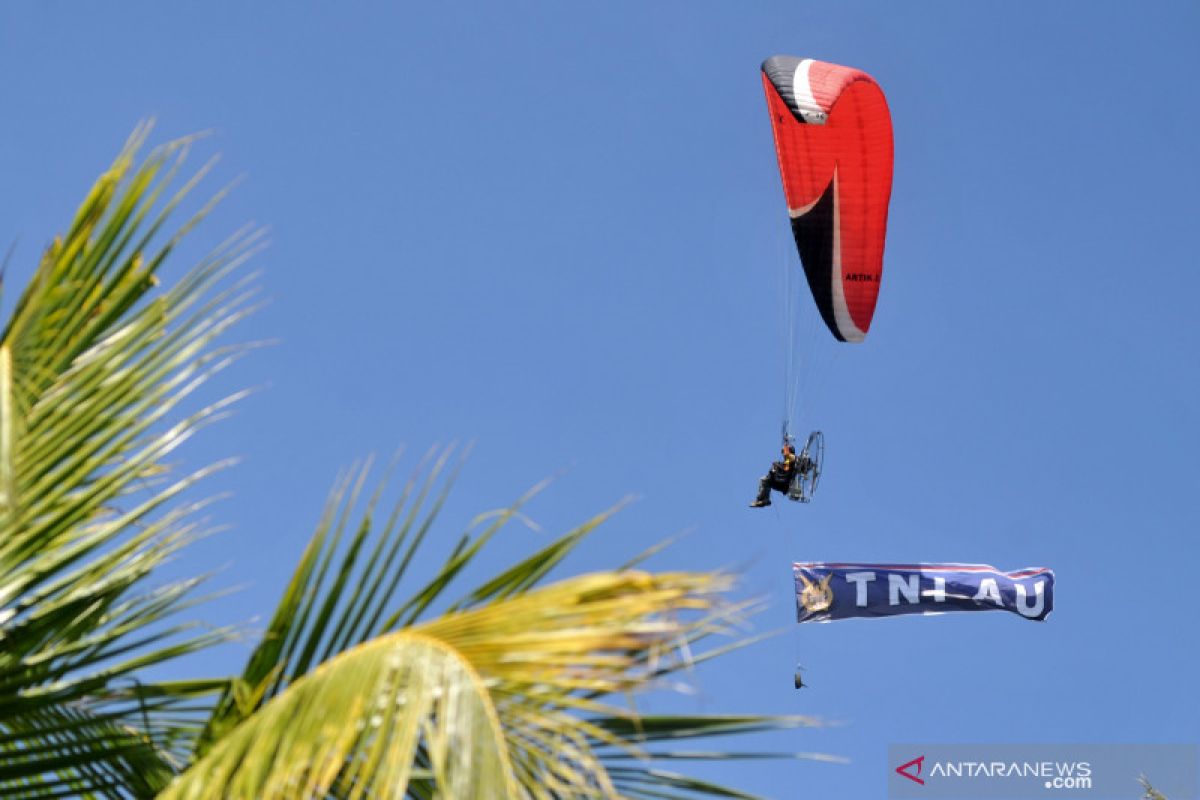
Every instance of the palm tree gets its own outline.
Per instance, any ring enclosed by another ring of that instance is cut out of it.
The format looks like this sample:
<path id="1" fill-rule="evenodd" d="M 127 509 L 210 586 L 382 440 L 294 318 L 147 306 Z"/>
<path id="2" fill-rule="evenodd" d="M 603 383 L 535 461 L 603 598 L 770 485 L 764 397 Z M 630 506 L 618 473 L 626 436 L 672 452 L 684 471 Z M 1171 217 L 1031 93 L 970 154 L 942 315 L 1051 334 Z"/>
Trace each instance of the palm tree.
<path id="1" fill-rule="evenodd" d="M 465 454 L 453 447 L 433 452 L 420 463 L 394 503 L 384 505 L 386 477 L 368 494 L 370 463 L 352 469 L 339 482 L 266 631 L 239 676 L 187 681 L 150 681 L 145 674 L 238 635 L 185 620 L 204 578 L 149 585 L 157 567 L 210 528 L 193 487 L 224 462 L 181 475 L 166 460 L 184 440 L 225 413 L 238 394 L 187 412 L 194 390 L 249 349 L 223 343 L 226 331 L 253 309 L 253 282 L 234 273 L 261 241 L 254 230 L 239 231 L 170 288 L 158 290 L 158 270 L 183 235 L 201 221 L 220 193 L 168 235 L 167 223 L 207 170 L 205 166 L 173 193 L 193 141 L 175 141 L 137 160 L 148 131 L 143 125 L 92 189 L 66 234 L 49 245 L 0 342 L 0 797 L 388 797 L 501 798 L 748 796 L 662 768 L 668 760 L 775 757 L 771 754 L 680 751 L 686 740 L 811 724 L 807 718 L 756 716 L 646 716 L 629 701 L 638 693 L 665 685 L 673 674 L 740 644 L 697 652 L 700 640 L 727 631 L 751 609 L 726 599 L 732 578 L 722 573 L 647 572 L 640 557 L 615 570 L 545 583 L 549 572 L 609 514 L 592 519 L 476 587 L 458 590 L 465 569 L 529 499 L 476 519 L 454 542 L 437 574 L 410 574 L 415 553 L 435 540 L 434 525 Z"/>

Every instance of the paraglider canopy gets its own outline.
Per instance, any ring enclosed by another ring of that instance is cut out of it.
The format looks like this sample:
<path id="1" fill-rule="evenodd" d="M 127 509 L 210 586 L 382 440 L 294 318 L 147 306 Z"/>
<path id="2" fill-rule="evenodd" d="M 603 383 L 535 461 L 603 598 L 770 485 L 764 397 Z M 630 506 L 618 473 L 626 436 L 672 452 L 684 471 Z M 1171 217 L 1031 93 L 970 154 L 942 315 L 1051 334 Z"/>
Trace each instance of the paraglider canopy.
<path id="1" fill-rule="evenodd" d="M 772 56 L 762 64 L 762 75 L 792 230 L 814 300 L 827 327 L 839 341 L 861 342 L 870 327 L 879 291 L 893 166 L 893 143 L 890 116 L 883 92 L 871 77 L 862 71 L 819 61 L 788 56 Z"/>

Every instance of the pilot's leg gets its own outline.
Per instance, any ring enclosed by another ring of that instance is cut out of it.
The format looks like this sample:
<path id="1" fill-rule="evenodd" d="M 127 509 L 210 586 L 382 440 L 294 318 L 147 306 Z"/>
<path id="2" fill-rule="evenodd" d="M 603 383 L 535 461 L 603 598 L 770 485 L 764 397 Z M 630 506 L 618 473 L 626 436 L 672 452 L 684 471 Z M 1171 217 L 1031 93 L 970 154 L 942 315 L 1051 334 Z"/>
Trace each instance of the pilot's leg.
<path id="1" fill-rule="evenodd" d="M 760 507 L 770 505 L 771 503 L 769 495 L 770 495 L 771 484 L 770 475 L 763 477 L 760 481 L 758 494 L 755 500 L 750 507 Z"/>

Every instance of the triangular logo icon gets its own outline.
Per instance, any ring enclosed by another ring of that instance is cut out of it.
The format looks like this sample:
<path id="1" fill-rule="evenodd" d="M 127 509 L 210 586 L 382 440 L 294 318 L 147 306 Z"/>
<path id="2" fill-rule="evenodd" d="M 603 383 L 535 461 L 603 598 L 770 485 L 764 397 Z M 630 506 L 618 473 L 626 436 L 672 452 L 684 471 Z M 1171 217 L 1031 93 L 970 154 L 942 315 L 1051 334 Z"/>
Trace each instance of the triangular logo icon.
<path id="1" fill-rule="evenodd" d="M 921 774 L 922 766 L 925 756 L 922 755 L 896 768 L 896 772 L 902 776 L 919 784 L 924 785 L 925 781 L 918 776 Z M 915 766 L 915 772 L 908 771 Z"/>

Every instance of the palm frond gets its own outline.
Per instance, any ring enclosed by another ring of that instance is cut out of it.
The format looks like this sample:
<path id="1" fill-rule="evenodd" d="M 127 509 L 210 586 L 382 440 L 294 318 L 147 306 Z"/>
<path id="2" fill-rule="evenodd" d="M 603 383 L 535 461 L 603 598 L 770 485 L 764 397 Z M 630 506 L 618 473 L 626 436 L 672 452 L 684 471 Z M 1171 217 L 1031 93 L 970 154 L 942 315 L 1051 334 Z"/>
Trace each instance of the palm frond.
<path id="1" fill-rule="evenodd" d="M 249 748 L 271 738 L 258 719 L 327 667 L 350 653 L 411 634 L 439 644 L 454 655 L 487 690 L 481 698 L 500 722 L 506 758 L 522 796 L 555 798 L 611 795 L 622 786 L 644 786 L 658 781 L 654 761 L 698 758 L 700 751 L 677 749 L 677 743 L 817 723 L 804 717 L 642 717 L 624 701 L 641 691 L 663 687 L 670 676 L 754 639 L 698 651 L 693 646 L 705 637 L 737 631 L 757 604 L 719 599 L 732 584 L 730 575 L 622 571 L 585 576 L 538 589 L 550 572 L 613 512 L 599 514 L 447 604 L 442 598 L 504 524 L 523 517 L 522 506 L 543 487 L 539 485 L 507 509 L 478 516 L 451 547 L 441 569 L 427 570 L 407 600 L 388 608 L 452 483 L 451 450 L 428 454 L 381 525 L 376 524 L 382 491 L 366 492 L 368 463 L 340 477 L 312 540 L 266 634 L 240 678 L 230 685 L 198 749 L 201 767 L 187 778 L 179 796 L 206 796 L 196 787 L 216 783 L 232 791 L 266 791 L 268 783 L 239 783 L 235 761 L 253 760 L 268 752 L 221 744 L 232 736 Z M 409 761 L 405 787 L 381 796 L 447 797 L 430 743 L 418 736 L 397 758 Z M 347 797 L 376 780 L 358 766 L 366 743 L 343 741 L 321 758 L 342 758 L 345 771 L 321 772 L 318 796 Z M 311 754 L 301 748 L 279 757 L 272 781 L 286 774 L 312 777 Z M 740 754 L 705 751 L 705 758 L 735 757 Z M 661 776 L 661 788 L 680 787 Z M 366 509 L 355 519 L 354 507 L 361 502 Z M 346 721 L 326 718 L 332 728 Z"/>
<path id="2" fill-rule="evenodd" d="M 157 732 L 127 725 L 126 715 L 111 712 L 92 714 L 84 704 L 43 708 L 6 720 L 0 727 L 0 786 L 8 786 L 32 776 L 38 776 L 42 792 L 58 784 L 73 786 L 76 792 L 97 791 L 107 797 L 150 796 L 172 778 L 174 771 L 164 753 L 171 745 L 170 741 L 156 740 Z"/>
<path id="3" fill-rule="evenodd" d="M 511 796 L 504 787 L 513 785 L 502 733 L 483 682 L 463 659 L 444 644 L 414 631 L 394 634 L 353 648 L 313 670 L 212 746 L 211 750 L 163 794 L 162 798 L 284 798 L 325 796 L 336 783 L 345 797 L 402 797 L 420 748 L 430 761 L 430 769 L 447 797 Z M 479 786 L 494 786 L 494 794 L 479 793 Z"/>
<path id="4" fill-rule="evenodd" d="M 284 688 L 293 679 L 308 672 L 323 649 L 322 660 L 351 646 L 368 641 L 381 632 L 380 620 L 446 499 L 457 466 L 449 466 L 454 452 L 449 448 L 437 454 L 431 450 L 415 471 L 380 529 L 373 524 L 381 495 L 377 489 L 372 495 L 344 553 L 339 549 L 369 474 L 370 462 L 350 471 L 337 481 L 325 510 L 260 644 L 256 647 L 240 677 L 236 678 L 220 701 L 199 744 L 199 754 Z M 439 486 L 439 481 L 448 467 L 452 474 Z M 347 595 L 342 589 L 349 584 L 357 588 Z M 367 550 L 367 541 L 374 535 L 376 543 Z"/>
<path id="5" fill-rule="evenodd" d="M 200 502 L 183 499 L 222 463 L 171 478 L 167 458 L 198 430 L 223 416 L 237 395 L 183 413 L 184 405 L 207 379 L 236 360 L 245 348 L 219 346 L 216 340 L 250 311 L 251 288 L 225 278 L 257 248 L 258 236 L 248 230 L 235 235 L 171 287 L 159 292 L 157 272 L 184 234 L 206 215 L 210 202 L 168 234 L 166 225 L 208 167 L 174 188 L 189 151 L 190 139 L 171 143 L 137 160 L 150 128 L 143 125 L 92 188 L 65 235 L 52 241 L 0 337 L 0 643 L 0 746 L 6 753 L 0 773 L 0 794 L 19 789 L 26 796 L 109 794 L 119 790 L 142 796 L 167 780 L 196 739 L 206 709 L 194 692 L 164 685 L 146 692 L 121 689 L 143 669 L 227 640 L 230 631 L 198 629 L 172 620 L 194 600 L 199 579 L 146 588 L 154 569 L 205 531 Z M 207 696 L 225 687 L 224 681 L 204 685 Z"/>
<path id="6" fill-rule="evenodd" d="M 586 696 L 593 691 L 619 695 L 645 688 L 650 672 L 642 666 L 674 657 L 679 640 L 726 611 L 716 598 L 729 579 L 720 575 L 628 572 L 584 575 L 471 609 L 451 613 L 355 647 L 303 676 L 221 740 L 166 794 L 166 798 L 322 796 L 337 784 L 353 796 L 403 796 L 411 780 L 429 781 L 442 796 L 537 796 L 541 786 L 557 797 L 590 797 L 615 791 L 595 747 L 598 742 L 630 752 L 641 752 L 638 742 L 591 722 L 576 712 L 624 713 Z M 418 754 L 428 761 L 429 776 L 413 775 Z"/>

